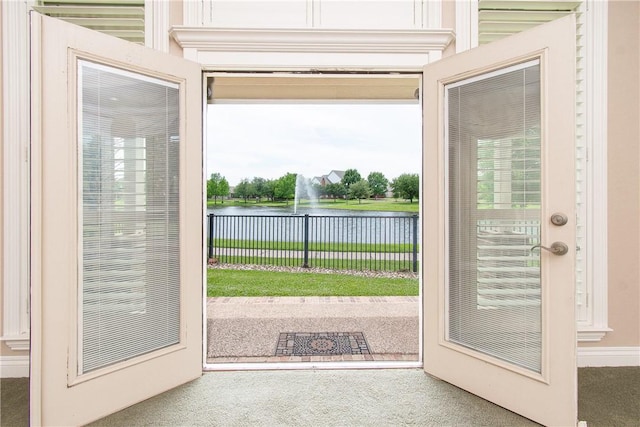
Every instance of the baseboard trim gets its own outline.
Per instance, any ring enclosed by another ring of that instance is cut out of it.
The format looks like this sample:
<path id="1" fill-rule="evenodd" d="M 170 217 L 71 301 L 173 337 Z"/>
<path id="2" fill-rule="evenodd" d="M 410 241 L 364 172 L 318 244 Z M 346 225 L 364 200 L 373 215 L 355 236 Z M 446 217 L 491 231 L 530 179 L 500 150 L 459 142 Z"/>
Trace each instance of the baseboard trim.
<path id="1" fill-rule="evenodd" d="M 578 347 L 577 360 L 578 367 L 611 367 L 634 366 L 640 366 L 640 347 Z"/>
<path id="2" fill-rule="evenodd" d="M 578 347 L 578 352 L 577 363 L 578 367 L 610 367 L 633 366 L 640 366 L 640 347 Z M 29 377 L 29 356 L 0 356 L 0 378 L 8 378 Z"/>
<path id="3" fill-rule="evenodd" d="M 29 356 L 0 356 L 0 378 L 14 378 L 29 377 Z"/>

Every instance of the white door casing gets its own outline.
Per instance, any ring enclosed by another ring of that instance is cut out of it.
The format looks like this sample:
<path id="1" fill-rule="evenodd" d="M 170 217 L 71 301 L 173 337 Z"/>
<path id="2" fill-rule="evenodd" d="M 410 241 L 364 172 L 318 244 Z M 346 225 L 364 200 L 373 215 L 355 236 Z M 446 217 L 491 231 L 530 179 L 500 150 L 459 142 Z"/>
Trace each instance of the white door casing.
<path id="1" fill-rule="evenodd" d="M 426 372 L 544 425 L 575 425 L 577 417 L 575 294 L 575 153 L 574 149 L 575 63 L 575 18 L 569 16 L 520 34 L 447 58 L 425 67 L 423 84 L 424 94 L 423 238 L 424 316 L 424 368 Z M 499 137 L 498 125 L 509 129 L 522 128 L 521 140 L 539 140 L 539 183 L 539 200 L 519 210 L 511 199 L 516 147 L 507 144 L 504 132 Z M 529 99 L 531 82 L 522 85 L 522 116 L 512 113 L 520 107 L 500 85 L 510 66 L 514 73 L 527 71 L 539 77 L 538 94 Z M 470 106 L 460 107 L 468 121 L 446 125 L 450 114 L 458 121 L 458 111 L 446 111 L 445 96 L 466 85 L 470 88 Z M 491 208 L 483 205 L 480 189 L 482 178 L 480 151 L 492 153 L 494 163 Z M 539 217 L 532 237 L 512 226 L 507 233 L 499 226 L 485 232 L 487 219 L 497 224 L 516 213 L 524 224 L 531 215 Z M 488 280 L 487 271 L 505 255 L 506 239 L 519 238 L 519 252 Z M 568 253 L 561 256 L 532 246 L 537 243 L 549 247 L 555 241 L 567 243 Z M 531 116 L 531 109 L 538 109 L 539 126 L 511 122 Z M 554 212 L 565 213 L 569 222 L 561 227 L 549 221 Z M 529 346 L 535 347 L 531 364 L 518 356 Z M 503 237 L 488 255 L 482 252 L 502 230 Z M 446 147 L 460 133 L 459 154 Z M 484 84 L 485 95 L 478 96 L 476 90 Z M 536 126 L 538 137 L 528 136 Z M 486 293 L 494 300 L 486 304 Z M 457 249 L 466 244 L 465 252 Z M 489 152 L 486 144 L 493 141 Z"/>
<path id="2" fill-rule="evenodd" d="M 201 225 L 203 221 L 201 74 L 200 65 L 32 12 L 32 37 L 31 290 L 32 300 L 30 417 L 32 425 L 78 425 L 88 423 L 202 375 L 202 267 L 204 259 Z M 111 201 L 110 209 L 98 211 L 99 218 L 92 224 L 93 198 Z M 117 203 L 109 192 L 118 186 L 105 187 L 107 181 L 125 180 Z M 91 146 L 99 155 L 95 159 L 82 157 Z M 127 107 L 108 107 L 108 103 L 121 103 L 129 94 Z M 167 123 L 148 121 L 150 110 Z M 105 333 L 102 326 L 113 320 L 115 328 Z M 125 343 L 134 349 L 119 354 Z M 94 98 L 100 97 L 102 104 L 99 111 Z M 157 319 L 169 312 L 161 326 Z M 108 343 L 111 354 L 101 354 Z M 118 316 L 128 321 L 118 325 Z M 126 91 L 117 87 L 128 83 Z"/>

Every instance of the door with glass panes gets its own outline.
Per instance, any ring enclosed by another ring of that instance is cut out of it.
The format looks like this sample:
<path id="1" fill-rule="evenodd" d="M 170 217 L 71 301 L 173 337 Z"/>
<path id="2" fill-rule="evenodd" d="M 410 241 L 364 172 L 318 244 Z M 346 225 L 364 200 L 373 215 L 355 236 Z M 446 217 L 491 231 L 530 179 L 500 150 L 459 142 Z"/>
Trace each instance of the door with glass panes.
<path id="1" fill-rule="evenodd" d="M 203 248 L 202 95 L 201 68 L 196 64 L 34 13 L 32 31 L 32 269 L 31 419 L 34 424 L 85 424 L 202 375 Z M 561 424 L 575 418 L 575 321 L 573 317 L 574 215 L 573 160 L 573 20 L 569 18 L 429 65 L 424 72 L 425 125 L 423 182 L 424 370 L 541 423 Z M 549 223 L 550 214 L 563 213 L 569 221 L 562 226 Z M 566 254 L 555 252 L 554 241 L 567 244 Z"/>
<path id="2" fill-rule="evenodd" d="M 32 258 L 31 423 L 35 425 L 82 425 L 202 375 L 203 212 L 202 179 L 201 68 L 197 64 L 57 20 L 32 13 L 32 173 L 31 188 Z"/>
<path id="3" fill-rule="evenodd" d="M 574 425 L 577 421 L 575 299 L 575 95 L 575 21 L 572 15 L 508 38 L 442 60 L 425 67 L 424 76 L 424 210 L 424 365 L 425 371 L 545 425 Z"/>

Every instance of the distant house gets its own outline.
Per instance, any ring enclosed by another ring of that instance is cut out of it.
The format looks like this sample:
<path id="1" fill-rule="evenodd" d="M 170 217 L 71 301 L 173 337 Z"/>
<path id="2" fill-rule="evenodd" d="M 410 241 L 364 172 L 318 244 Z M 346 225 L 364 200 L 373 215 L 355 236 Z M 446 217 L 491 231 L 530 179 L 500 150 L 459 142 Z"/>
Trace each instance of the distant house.
<path id="1" fill-rule="evenodd" d="M 335 184 L 340 183 L 344 175 L 345 171 L 336 170 L 332 170 L 326 177 L 327 183 Z"/>
<path id="2" fill-rule="evenodd" d="M 313 177 L 310 183 L 320 185 L 324 187 L 328 184 L 335 184 L 340 183 L 344 175 L 344 171 L 336 170 L 332 170 L 329 174 Z"/>

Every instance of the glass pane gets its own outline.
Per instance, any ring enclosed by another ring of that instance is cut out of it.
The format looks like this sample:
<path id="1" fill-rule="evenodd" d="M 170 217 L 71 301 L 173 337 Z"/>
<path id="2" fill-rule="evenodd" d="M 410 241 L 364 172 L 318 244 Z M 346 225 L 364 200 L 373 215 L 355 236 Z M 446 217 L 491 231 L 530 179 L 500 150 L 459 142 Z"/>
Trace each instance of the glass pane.
<path id="1" fill-rule="evenodd" d="M 448 282 L 449 292 L 448 337 L 450 341 L 537 372 L 541 365 L 540 250 L 531 250 L 540 240 L 540 123 L 540 65 L 535 61 L 450 85 L 446 87 L 448 150 L 448 229 L 449 261 Z"/>
<path id="2" fill-rule="evenodd" d="M 79 372 L 83 373 L 177 343 L 180 337 L 179 190 L 179 90 L 178 85 L 81 60 L 79 64 L 79 106 L 80 208 L 82 252 L 80 262 L 81 289 L 79 297 L 81 318 Z"/>

